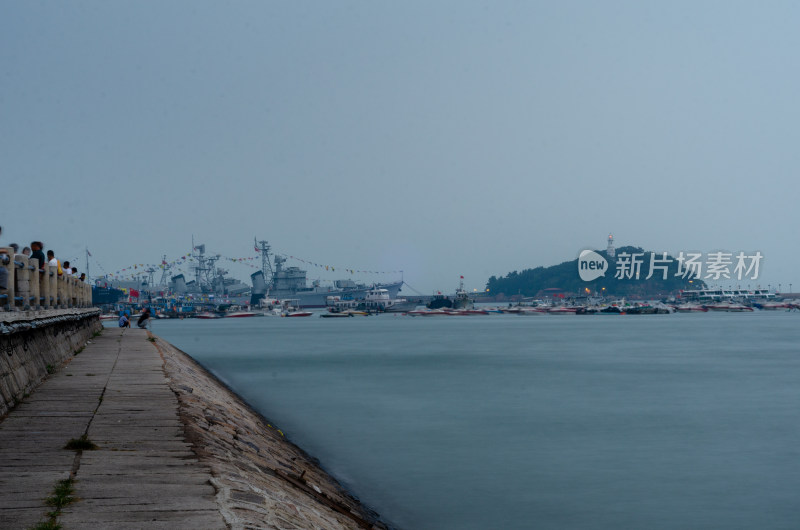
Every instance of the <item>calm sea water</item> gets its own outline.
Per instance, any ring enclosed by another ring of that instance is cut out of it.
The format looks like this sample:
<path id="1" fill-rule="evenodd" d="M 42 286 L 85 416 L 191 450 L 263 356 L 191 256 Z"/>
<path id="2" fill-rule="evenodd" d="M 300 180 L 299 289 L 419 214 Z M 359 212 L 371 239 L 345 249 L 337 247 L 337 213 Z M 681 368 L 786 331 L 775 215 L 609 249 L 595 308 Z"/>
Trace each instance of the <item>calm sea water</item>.
<path id="1" fill-rule="evenodd" d="M 417 318 L 389 315 L 345 319 L 287 318 L 156 321 L 154 332 L 193 356 L 267 417 L 391 524 L 407 529 L 610 528 L 798 528 L 800 518 L 800 313 L 753 313 L 646 316 L 490 316 Z"/>

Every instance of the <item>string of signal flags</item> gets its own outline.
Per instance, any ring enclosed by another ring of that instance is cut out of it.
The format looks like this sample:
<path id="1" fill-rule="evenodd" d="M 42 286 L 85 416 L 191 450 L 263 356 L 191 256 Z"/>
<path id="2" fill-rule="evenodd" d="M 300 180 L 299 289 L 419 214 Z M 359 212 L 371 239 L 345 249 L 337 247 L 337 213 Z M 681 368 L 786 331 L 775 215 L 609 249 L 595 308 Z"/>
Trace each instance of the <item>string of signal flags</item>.
<path id="1" fill-rule="evenodd" d="M 187 263 L 196 261 L 190 251 L 170 261 L 164 260 L 159 264 L 147 263 L 141 263 L 133 264 L 112 273 L 106 273 L 104 277 L 116 279 L 132 278 L 149 273 L 149 269 L 160 270 L 167 268 L 179 268 Z M 402 274 L 403 270 L 381 271 L 357 269 L 316 263 L 296 256 L 281 254 L 274 254 L 283 258 L 295 260 L 307 265 L 333 272 L 337 270 L 348 272 L 352 275 L 357 273 L 362 274 Z M 236 257 L 220 256 L 219 259 L 224 261 L 243 265 L 255 269 L 260 269 L 260 265 L 251 262 L 262 260 L 260 256 Z"/>

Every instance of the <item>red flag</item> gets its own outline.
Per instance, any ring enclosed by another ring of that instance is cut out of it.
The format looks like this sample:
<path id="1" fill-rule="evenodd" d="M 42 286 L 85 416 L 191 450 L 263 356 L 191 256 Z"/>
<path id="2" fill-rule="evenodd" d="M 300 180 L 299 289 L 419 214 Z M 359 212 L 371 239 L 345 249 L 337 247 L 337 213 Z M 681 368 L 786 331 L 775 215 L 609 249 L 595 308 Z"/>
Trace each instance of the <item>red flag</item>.
<path id="1" fill-rule="evenodd" d="M 129 293 L 130 295 L 130 297 L 137 298 L 139 297 L 139 291 L 134 289 L 130 289 Z"/>
<path id="2" fill-rule="evenodd" d="M 254 248 L 256 252 L 260 252 L 259 248 L 256 246 L 254 246 Z"/>

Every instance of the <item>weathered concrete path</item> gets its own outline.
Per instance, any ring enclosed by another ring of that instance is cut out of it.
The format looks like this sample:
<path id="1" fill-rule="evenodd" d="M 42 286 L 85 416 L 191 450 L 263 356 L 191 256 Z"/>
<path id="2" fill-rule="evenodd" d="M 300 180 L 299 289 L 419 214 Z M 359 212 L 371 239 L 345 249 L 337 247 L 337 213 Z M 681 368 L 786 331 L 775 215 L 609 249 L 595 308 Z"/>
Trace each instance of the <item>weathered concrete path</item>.
<path id="1" fill-rule="evenodd" d="M 57 481 L 74 476 L 77 501 L 65 507 L 56 520 L 66 528 L 227 528 L 216 503 L 209 470 L 196 459 L 184 437 L 183 426 L 179 418 L 177 398 L 169 388 L 162 367 L 162 358 L 141 329 L 107 329 L 64 367 L 53 375 L 0 423 L 0 528 L 27 529 L 47 519 L 46 512 L 53 510 L 43 501 L 51 494 Z M 63 449 L 68 440 L 86 434 L 100 449 L 77 452 Z"/>

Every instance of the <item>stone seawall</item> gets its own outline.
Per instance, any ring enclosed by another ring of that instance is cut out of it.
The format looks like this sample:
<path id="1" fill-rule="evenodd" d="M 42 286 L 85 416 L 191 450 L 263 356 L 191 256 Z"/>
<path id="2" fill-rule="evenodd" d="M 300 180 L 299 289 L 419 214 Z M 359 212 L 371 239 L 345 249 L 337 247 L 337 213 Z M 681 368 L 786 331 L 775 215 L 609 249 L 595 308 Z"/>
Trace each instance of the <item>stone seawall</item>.
<path id="1" fill-rule="evenodd" d="M 187 355 L 160 338 L 156 338 L 156 345 L 162 356 L 170 387 L 177 396 L 186 437 L 190 441 L 199 460 L 210 467 L 220 509 L 230 528 L 367 528 L 386 529 L 386 525 L 378 520 L 378 515 L 362 505 L 318 465 L 316 461 L 285 438 L 282 432 L 250 407 L 220 381 Z"/>
<path id="2" fill-rule="evenodd" d="M 0 418 L 34 389 L 51 373 L 83 347 L 94 334 L 103 328 L 99 320 L 100 310 L 91 308 L 81 309 L 10 312 L 0 313 Z"/>

